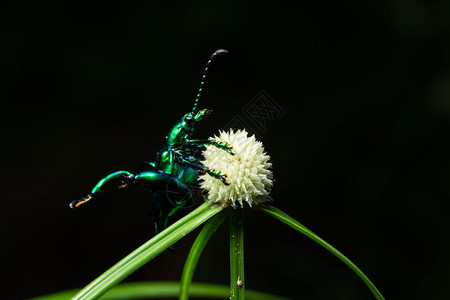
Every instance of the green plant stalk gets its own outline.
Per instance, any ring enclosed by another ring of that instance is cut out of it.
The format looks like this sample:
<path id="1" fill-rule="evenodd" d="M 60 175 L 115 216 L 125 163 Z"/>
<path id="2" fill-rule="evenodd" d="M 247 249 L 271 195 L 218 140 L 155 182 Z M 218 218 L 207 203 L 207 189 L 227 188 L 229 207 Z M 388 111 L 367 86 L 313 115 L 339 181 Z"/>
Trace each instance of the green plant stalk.
<path id="1" fill-rule="evenodd" d="M 244 266 L 244 218 L 244 208 L 229 208 L 230 214 L 230 285 L 231 291 L 230 300 L 245 300 L 245 289 Z"/>
<path id="2" fill-rule="evenodd" d="M 179 300 L 185 300 L 189 299 L 191 282 L 195 270 L 199 259 L 202 253 L 204 248 L 208 242 L 211 237 L 222 223 L 227 216 L 227 211 L 222 211 L 222 212 L 211 218 L 206 224 L 202 230 L 197 237 L 194 243 L 186 260 L 182 275 L 180 287 L 180 291 Z"/>
<path id="3" fill-rule="evenodd" d="M 349 259 L 331 245 L 300 223 L 282 211 L 270 205 L 260 206 L 254 208 L 269 215 L 277 219 L 305 235 L 329 251 L 333 254 L 343 262 L 351 269 L 356 273 L 372 292 L 376 299 L 384 300 L 384 298 L 375 286 L 365 274 Z"/>
<path id="4" fill-rule="evenodd" d="M 221 206 L 212 208 L 210 204 L 204 203 L 195 210 L 159 234 L 137 249 L 107 271 L 97 279 L 87 286 L 71 299 L 76 300 L 97 299 L 132 273 L 159 254 L 171 246 L 180 239 L 217 213 L 222 210 Z"/>
<path id="5" fill-rule="evenodd" d="M 121 284 L 108 291 L 101 299 L 106 300 L 142 299 L 155 298 L 172 298 L 177 297 L 180 289 L 180 284 L 177 282 L 134 282 Z M 194 297 L 210 299 L 214 298 L 225 299 L 229 297 L 229 286 L 203 283 L 192 283 L 190 289 L 190 295 Z M 273 295 L 250 290 L 246 289 L 246 295 L 248 300 L 289 300 L 289 299 Z M 65 300 L 70 298 L 76 291 L 74 290 L 69 290 L 30 299 L 31 300 Z"/>
<path id="6" fill-rule="evenodd" d="M 115 265 L 106 271 L 90 283 L 84 288 L 83 288 L 82 292 L 86 293 L 92 289 L 103 281 L 110 276 L 120 268 L 128 263 L 135 258 L 144 251 L 153 245 L 160 241 L 164 239 L 170 234 L 170 230 L 167 229 L 161 232 L 135 250 L 120 261 Z M 173 229 L 178 228 L 183 225 L 184 222 L 188 222 L 197 216 L 204 211 L 208 207 L 206 202 L 186 216 L 170 226 Z"/>

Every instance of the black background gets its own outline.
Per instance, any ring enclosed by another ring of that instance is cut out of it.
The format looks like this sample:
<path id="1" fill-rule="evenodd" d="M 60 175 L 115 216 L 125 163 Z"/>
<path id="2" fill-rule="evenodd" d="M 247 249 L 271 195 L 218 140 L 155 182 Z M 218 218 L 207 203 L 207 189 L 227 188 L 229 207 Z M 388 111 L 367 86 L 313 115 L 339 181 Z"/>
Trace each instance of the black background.
<path id="1" fill-rule="evenodd" d="M 127 2 L 47 4 L 41 1 L 2 5 L 0 46 L 2 170 L 1 175 L 1 262 L 3 299 L 20 299 L 84 286 L 154 234 L 149 216 L 151 196 L 139 188 L 106 191 L 103 197 L 76 211 L 69 210 L 68 203 L 88 193 L 101 177 L 115 170 L 132 170 L 143 162 L 153 160 L 170 126 L 191 108 L 208 55 L 217 48 L 226 48 L 231 52 L 213 65 L 200 106 L 215 110 L 213 115 L 196 132 L 197 138 L 208 137 L 227 125 L 262 89 L 285 111 L 282 116 L 267 122 L 264 133 L 258 134 L 272 158 L 275 181 L 273 193 L 274 204 L 303 223 L 347 255 L 368 275 L 387 299 L 433 299 L 443 296 L 450 278 L 448 207 L 450 174 L 450 77 L 449 66 L 450 8 L 449 1 L 361 1 L 263 3 L 255 1 Z M 369 291 L 354 273 L 327 251 L 282 224 L 256 212 L 248 211 L 246 233 L 246 287 L 299 299 L 373 299 Z M 225 224 L 206 248 L 193 280 L 228 284 L 227 228 Z M 194 235 L 180 241 L 173 252 L 162 254 L 126 280 L 179 280 L 184 260 Z"/>

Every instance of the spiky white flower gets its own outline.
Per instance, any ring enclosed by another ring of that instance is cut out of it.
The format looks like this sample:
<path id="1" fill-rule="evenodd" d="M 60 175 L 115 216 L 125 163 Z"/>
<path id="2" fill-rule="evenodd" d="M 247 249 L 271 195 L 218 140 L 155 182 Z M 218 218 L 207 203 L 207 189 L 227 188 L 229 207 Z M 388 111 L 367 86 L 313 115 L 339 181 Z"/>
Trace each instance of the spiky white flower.
<path id="1" fill-rule="evenodd" d="M 227 206 L 230 204 L 235 207 L 237 201 L 242 207 L 245 200 L 250 206 L 271 200 L 269 194 L 273 184 L 273 176 L 269 160 L 270 156 L 265 153 L 262 143 L 256 140 L 254 135 L 249 137 L 245 130 L 237 130 L 235 133 L 232 129 L 228 132 L 220 131 L 219 137 L 215 136 L 214 139 L 229 143 L 232 147 L 233 155 L 212 145 L 208 145 L 203 152 L 204 157 L 203 164 L 212 169 L 219 170 L 227 175 L 227 181 L 230 185 L 225 185 L 218 179 L 206 174 L 200 176 L 200 186 L 208 192 L 207 202 Z"/>

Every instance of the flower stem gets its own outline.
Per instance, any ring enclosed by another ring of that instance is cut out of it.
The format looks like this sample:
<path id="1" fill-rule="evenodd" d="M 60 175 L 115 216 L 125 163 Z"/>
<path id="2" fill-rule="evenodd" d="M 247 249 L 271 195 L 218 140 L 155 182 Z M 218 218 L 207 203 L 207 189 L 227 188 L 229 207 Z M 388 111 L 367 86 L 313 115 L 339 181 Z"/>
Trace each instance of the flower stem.
<path id="1" fill-rule="evenodd" d="M 227 216 L 227 212 L 223 211 L 209 220 L 204 227 L 197 237 L 194 243 L 186 260 L 182 276 L 180 287 L 180 300 L 185 300 L 189 299 L 189 293 L 191 285 L 193 275 L 199 259 L 201 255 L 204 248 L 211 237 Z"/>
<path id="2" fill-rule="evenodd" d="M 384 298 L 375 286 L 370 280 L 353 262 L 340 252 L 313 232 L 297 221 L 282 211 L 270 205 L 262 206 L 255 207 L 256 209 L 269 215 L 277 219 L 310 238 L 333 254 L 343 262 L 351 269 L 355 272 L 371 291 L 377 300 L 384 300 Z"/>
<path id="3" fill-rule="evenodd" d="M 245 300 L 245 288 L 244 265 L 244 225 L 243 221 L 244 215 L 244 208 L 230 208 L 230 276 L 231 300 Z"/>
<path id="4" fill-rule="evenodd" d="M 211 208 L 210 204 L 205 203 L 192 212 L 169 227 L 157 235 L 123 259 L 78 293 L 71 299 L 76 300 L 97 299 L 109 290 L 153 258 L 168 248 L 180 239 L 217 213 L 223 209 L 220 207 Z"/>

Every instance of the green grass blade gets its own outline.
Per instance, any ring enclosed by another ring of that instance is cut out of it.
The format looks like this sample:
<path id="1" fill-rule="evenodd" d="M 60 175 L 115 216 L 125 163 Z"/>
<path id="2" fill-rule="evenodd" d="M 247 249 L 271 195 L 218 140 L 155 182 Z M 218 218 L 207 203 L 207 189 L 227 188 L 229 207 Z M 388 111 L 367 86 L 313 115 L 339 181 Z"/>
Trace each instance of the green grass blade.
<path id="1" fill-rule="evenodd" d="M 180 284 L 177 282 L 135 282 L 120 284 L 109 291 L 100 299 L 105 300 L 146 299 L 153 298 L 174 298 L 178 296 L 180 288 Z M 203 283 L 192 283 L 190 287 L 190 296 L 194 297 L 211 299 L 215 298 L 220 299 L 224 299 L 228 298 L 230 293 L 229 286 Z M 246 289 L 246 295 L 248 300 L 289 300 L 289 299 Z M 76 290 L 71 290 L 29 299 L 32 300 L 64 300 L 69 299 L 72 295 L 76 293 Z"/>
<path id="2" fill-rule="evenodd" d="M 170 232 L 169 228 L 166 229 L 155 236 L 147 242 L 142 245 L 137 249 L 120 261 L 115 265 L 102 274 L 93 281 L 86 286 L 82 291 L 86 293 L 91 289 L 99 284 L 114 273 L 118 269 L 125 265 L 135 258 L 144 251 L 153 245 L 160 241 L 164 239 L 168 236 Z M 197 216 L 209 207 L 208 206 L 207 203 L 201 205 L 201 206 L 172 225 L 170 227 L 172 229 L 178 228 L 183 225 L 184 222 L 188 222 Z"/>
<path id="3" fill-rule="evenodd" d="M 139 268 L 172 245 L 177 241 L 193 230 L 220 211 L 222 207 L 216 207 L 212 208 L 208 203 L 204 203 L 195 210 L 150 240 L 130 254 L 99 277 L 72 298 L 74 300 L 97 299 L 106 292 Z"/>
<path id="4" fill-rule="evenodd" d="M 235 208 L 230 210 L 230 276 L 231 300 L 245 300 L 245 289 L 244 266 L 244 225 L 243 221 L 244 208 Z"/>
<path id="5" fill-rule="evenodd" d="M 332 246 L 310 230 L 300 223 L 282 211 L 272 206 L 266 205 L 268 206 L 256 207 L 256 209 L 269 215 L 277 219 L 305 235 L 329 251 L 337 257 L 347 265 L 351 269 L 356 273 L 372 292 L 376 299 L 384 299 L 384 298 L 375 286 L 370 280 L 353 262 Z"/>
<path id="6" fill-rule="evenodd" d="M 227 216 L 226 211 L 221 212 L 209 220 L 204 227 L 197 237 L 194 243 L 186 260 L 182 275 L 179 300 L 186 300 L 189 298 L 190 292 L 189 292 L 192 279 L 196 266 L 204 248 L 213 234 L 222 223 Z"/>

